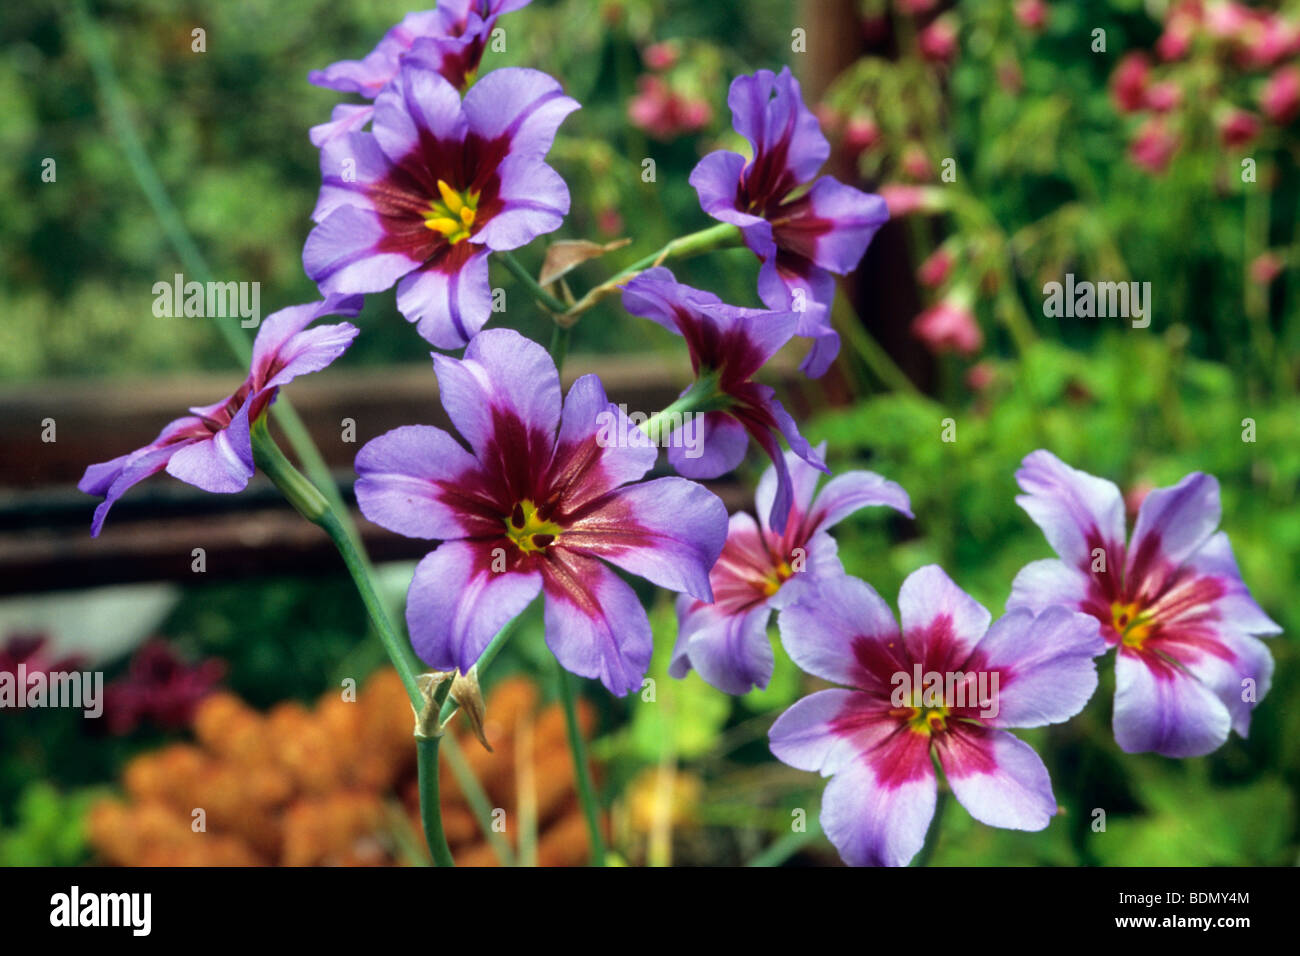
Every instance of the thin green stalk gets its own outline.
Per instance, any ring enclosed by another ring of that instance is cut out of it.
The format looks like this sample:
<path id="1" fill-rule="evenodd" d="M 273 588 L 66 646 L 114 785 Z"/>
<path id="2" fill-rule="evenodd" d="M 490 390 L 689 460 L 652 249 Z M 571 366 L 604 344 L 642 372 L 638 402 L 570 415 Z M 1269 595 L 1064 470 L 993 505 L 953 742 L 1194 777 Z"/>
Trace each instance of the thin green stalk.
<path id="1" fill-rule="evenodd" d="M 560 300 L 545 290 L 522 264 L 509 252 L 499 252 L 497 258 L 528 290 L 533 297 L 549 311 L 557 315 L 566 312 L 568 307 Z"/>
<path id="2" fill-rule="evenodd" d="M 572 676 L 556 661 L 560 696 L 566 719 L 566 727 L 582 809 L 586 820 L 590 844 L 592 865 L 605 866 L 606 852 L 600 824 L 599 808 L 585 744 L 577 718 L 576 698 Z"/>
<path id="3" fill-rule="evenodd" d="M 731 401 L 718 391 L 718 373 L 712 372 L 703 374 L 688 390 L 663 409 L 651 416 L 640 428 L 645 434 L 653 440 L 657 438 L 665 422 L 670 421 L 673 416 L 684 415 L 693 412 L 711 411 L 726 407 Z"/>
<path id="4" fill-rule="evenodd" d="M 778 867 L 796 853 L 823 836 L 819 820 L 813 817 L 803 832 L 792 832 L 784 835 L 750 860 L 745 866 L 752 867 Z"/>
<path id="5" fill-rule="evenodd" d="M 255 462 L 301 515 L 326 531 L 338 550 L 355 584 L 372 624 L 376 630 L 417 714 L 422 713 L 426 703 L 408 645 L 399 634 L 375 585 L 371 571 L 332 506 L 316 487 L 289 462 L 272 438 L 265 416 L 261 416 L 252 425 L 251 436 Z M 417 736 L 416 740 L 422 820 L 430 852 L 437 866 L 454 865 L 442 827 L 438 791 L 438 753 L 440 736 Z M 441 708 L 450 686 L 448 681 L 442 685 L 430 706 Z"/>
<path id="6" fill-rule="evenodd" d="M 579 316 L 604 298 L 618 291 L 621 285 L 643 271 L 671 259 L 679 259 L 738 244 L 741 239 L 739 228 L 726 223 L 719 224 L 673 239 L 659 249 L 618 272 L 593 288 L 573 304 L 566 304 L 543 288 L 521 263 L 509 252 L 497 253 L 496 257 L 525 287 L 535 299 L 555 317 L 557 324 L 563 327 L 573 325 Z"/>
<path id="7" fill-rule="evenodd" d="M 843 294 L 836 296 L 832 304 L 832 320 L 835 328 L 844 337 L 874 375 L 890 390 L 904 394 L 919 395 L 919 390 L 879 344 L 861 322 Z"/>
<path id="8" fill-rule="evenodd" d="M 470 808 L 484 837 L 503 866 L 510 867 L 515 866 L 515 858 L 509 843 L 502 834 L 493 827 L 493 806 L 474 773 L 454 736 L 447 734 L 445 738 L 444 755 Z"/>
<path id="9" fill-rule="evenodd" d="M 427 843 L 436 866 L 451 867 L 455 865 L 443 831 L 440 809 L 438 758 L 441 736 L 429 737 L 416 737 L 419 797 L 421 817 Z"/>

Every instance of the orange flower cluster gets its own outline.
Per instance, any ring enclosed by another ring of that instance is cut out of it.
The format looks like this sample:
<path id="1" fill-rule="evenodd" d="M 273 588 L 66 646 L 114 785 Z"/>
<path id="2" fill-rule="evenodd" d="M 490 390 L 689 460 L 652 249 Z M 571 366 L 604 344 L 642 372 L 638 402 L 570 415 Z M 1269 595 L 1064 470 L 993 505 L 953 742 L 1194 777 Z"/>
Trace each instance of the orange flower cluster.
<path id="1" fill-rule="evenodd" d="M 202 703 L 194 721 L 196 744 L 174 744 L 133 759 L 124 770 L 125 799 L 101 800 L 88 814 L 89 840 L 104 863 L 129 866 L 310 865 L 393 865 L 404 859 L 402 851 L 424 853 L 419 820 L 412 710 L 397 674 L 386 669 L 373 675 L 352 702 L 333 691 L 322 696 L 313 709 L 288 701 L 262 715 L 231 694 L 213 694 Z M 576 865 L 586 861 L 588 841 L 576 795 L 562 709 L 555 703 L 539 710 L 537 689 L 528 680 L 513 678 L 500 682 L 488 697 L 484 731 L 494 750 L 489 754 L 463 726 L 456 735 L 466 760 L 482 785 L 507 840 L 517 849 L 522 827 L 535 828 L 536 862 L 541 865 Z M 459 864 L 494 865 L 497 861 L 444 758 L 440 779 L 445 833 Z M 589 708 L 579 709 L 585 735 L 594 723 Z"/>

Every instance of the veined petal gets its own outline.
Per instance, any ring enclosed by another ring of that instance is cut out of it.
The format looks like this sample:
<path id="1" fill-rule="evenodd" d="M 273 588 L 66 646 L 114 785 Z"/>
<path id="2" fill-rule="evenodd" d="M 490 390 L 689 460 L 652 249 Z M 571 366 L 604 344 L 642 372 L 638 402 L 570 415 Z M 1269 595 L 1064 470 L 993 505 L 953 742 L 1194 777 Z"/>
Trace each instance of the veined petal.
<path id="1" fill-rule="evenodd" d="M 921 568 L 909 575 L 902 584 L 899 597 L 899 609 L 903 635 L 911 659 L 924 664 L 924 670 L 944 673 L 959 670 L 989 628 L 991 616 L 987 610 L 954 583 L 938 564 Z"/>
<path id="2" fill-rule="evenodd" d="M 692 595 L 704 601 L 713 601 L 708 575 L 723 548 L 727 536 L 728 516 L 722 500 L 702 486 L 681 478 L 669 477 L 619 488 L 564 530 L 561 540 L 567 550 L 600 557 L 659 586 Z"/>
<path id="3" fill-rule="evenodd" d="M 1088 575 L 1057 558 L 1031 561 L 1019 571 L 1013 581 L 1011 594 L 1006 605 L 1007 609 L 1026 608 L 1034 612 L 1042 611 L 1053 605 L 1060 605 L 1070 609 L 1080 611 L 1088 609 L 1087 598 L 1091 584 Z"/>
<path id="4" fill-rule="evenodd" d="M 577 675 L 600 680 L 611 693 L 621 697 L 640 687 L 652 655 L 652 637 L 648 618 L 633 590 L 609 569 L 595 559 L 553 547 L 544 566 L 546 603 L 545 608 L 545 629 L 547 645 L 565 669 Z"/>
<path id="5" fill-rule="evenodd" d="M 560 380 L 553 360 L 543 347 L 510 329 L 492 329 L 475 336 L 461 360 L 435 354 L 434 361 L 442 402 L 457 431 L 465 438 L 481 462 L 486 455 L 511 451 L 532 461 L 549 459 L 561 413 Z M 528 446 L 524 448 L 498 448 L 497 421 L 505 419 L 517 421 L 525 432 L 517 438 Z"/>
<path id="6" fill-rule="evenodd" d="M 708 154 L 693 168 L 688 181 L 695 188 L 703 211 L 714 218 L 743 228 L 762 222 L 762 217 L 737 208 L 737 194 L 746 161 L 744 157 L 734 152 L 719 150 Z"/>
<path id="7" fill-rule="evenodd" d="M 938 757 L 955 797 L 973 817 L 986 825 L 1019 830 L 1037 831 L 1046 828 L 1057 809 L 1048 772 L 1037 753 L 1028 745 L 1006 731 L 951 724 L 949 732 L 940 735 L 937 742 Z"/>
<path id="8" fill-rule="evenodd" d="M 855 866 L 905 866 L 922 847 L 934 811 L 937 789 L 926 736 L 901 728 L 865 756 L 852 760 L 839 769 L 825 788 L 820 815 L 821 827 L 846 863 Z"/>
<path id="9" fill-rule="evenodd" d="M 554 78 L 539 70 L 516 67 L 507 67 L 492 71 L 476 82 L 465 95 L 464 110 L 471 130 L 486 140 L 506 139 L 511 155 L 541 157 L 549 151 L 559 126 L 569 114 L 581 106 L 577 101 L 565 95 L 560 85 Z"/>
<path id="10" fill-rule="evenodd" d="M 835 476 L 823 487 L 810 506 L 810 523 L 818 530 L 827 530 L 852 513 L 869 506 L 884 506 L 889 507 L 911 518 L 910 500 L 905 490 L 898 484 L 870 471 L 852 471 Z"/>
<path id="11" fill-rule="evenodd" d="M 498 630 L 524 610 L 542 588 L 542 574 L 535 570 L 496 572 L 492 571 L 492 541 L 446 541 L 422 560 L 417 567 L 408 594 L 406 617 L 412 645 L 421 659 L 434 669 L 469 671 Z"/>
<path id="12" fill-rule="evenodd" d="M 1121 646 L 1116 659 L 1116 688 L 1113 716 L 1113 728 L 1117 743 L 1126 753 L 1155 752 L 1170 757 L 1202 756 L 1218 748 L 1227 738 L 1231 724 L 1231 715 L 1219 697 L 1208 687 L 1185 672 L 1150 654 L 1139 654 Z"/>
<path id="13" fill-rule="evenodd" d="M 1211 536 L 1185 563 L 1197 577 L 1210 577 L 1216 582 L 1219 595 L 1213 603 L 1219 628 L 1238 633 L 1265 636 L 1280 634 L 1283 629 L 1265 614 L 1253 598 L 1243 580 L 1226 533 L 1221 531 Z"/>
<path id="14" fill-rule="evenodd" d="M 684 422 L 682 427 L 671 433 L 667 459 L 678 474 L 691 479 L 711 479 L 719 477 L 737 468 L 743 460 L 749 443 L 748 433 L 742 424 L 725 412 L 707 412 L 692 420 Z"/>
<path id="15" fill-rule="evenodd" d="M 817 485 L 823 473 L 793 451 L 785 451 L 783 459 L 790 478 L 791 509 L 796 516 L 807 515 L 813 501 Z M 760 478 L 755 495 L 755 509 L 764 532 L 771 530 L 770 516 L 774 509 L 780 481 L 774 461 L 772 466 L 766 469 Z M 824 453 L 824 443 L 812 450 L 819 456 Z"/>
<path id="16" fill-rule="evenodd" d="M 998 673 L 998 683 L 995 694 L 996 714 L 982 717 L 989 725 L 1003 727 L 1034 727 L 1066 721 L 1082 709 L 1096 689 L 1098 678 L 1094 658 L 1107 650 L 1097 618 L 1056 605 L 1036 615 L 1027 609 L 1012 610 L 993 624 L 977 646 L 965 668 Z"/>
<path id="17" fill-rule="evenodd" d="M 330 121 L 311 127 L 309 131 L 309 139 L 314 146 L 322 148 L 332 141 L 355 132 L 361 132 L 373 115 L 373 106 L 368 104 L 345 104 L 336 104 L 333 109 Z"/>
<path id="18" fill-rule="evenodd" d="M 799 602 L 780 610 L 778 624 L 782 643 L 790 657 L 803 670 L 825 680 L 869 691 L 876 700 L 887 701 L 891 691 L 892 675 L 900 670 L 909 673 L 911 669 L 904 654 L 898 626 L 888 605 L 869 584 L 850 575 L 827 577 L 816 582 L 815 595 L 804 595 Z"/>
<path id="19" fill-rule="evenodd" d="M 455 487 L 467 477 L 476 474 L 477 462 L 450 434 L 431 426 L 402 426 L 369 441 L 357 454 L 355 465 L 359 477 L 355 485 L 358 507 L 367 519 L 392 531 L 411 537 L 445 540 L 468 536 L 473 529 L 465 512 L 455 506 L 456 498 L 447 493 L 448 486 Z"/>
<path id="20" fill-rule="evenodd" d="M 870 714 L 879 712 L 877 703 L 859 691 L 839 688 L 816 692 L 798 700 L 777 718 L 769 732 L 770 749 L 779 760 L 794 768 L 829 776 L 837 773 L 888 738 L 897 730 L 897 722 L 882 718 L 872 720 Z"/>
<path id="21" fill-rule="evenodd" d="M 866 193 L 844 184 L 828 175 L 818 179 L 809 191 L 799 202 L 801 214 L 793 216 L 774 230 L 778 244 L 808 259 L 819 267 L 840 274 L 847 274 L 857 267 L 874 235 L 889 218 L 887 205 L 880 196 Z"/>
<path id="22" fill-rule="evenodd" d="M 172 476 L 204 490 L 215 493 L 233 493 L 243 490 L 254 473 L 254 465 L 250 435 L 249 411 L 257 399 L 257 393 L 251 393 L 227 427 L 215 433 L 211 439 L 196 441 L 176 451 L 168 460 L 166 470 Z"/>
<path id="23" fill-rule="evenodd" d="M 1153 597 L 1161 592 L 1172 574 L 1207 541 L 1217 528 L 1221 517 L 1221 510 L 1218 481 L 1212 476 L 1197 472 L 1188 475 L 1173 487 L 1155 489 L 1148 493 L 1141 504 L 1127 556 L 1126 571 L 1127 588 L 1135 597 L 1139 595 Z"/>
<path id="24" fill-rule="evenodd" d="M 1026 494 L 1017 497 L 1016 501 L 1043 531 L 1053 549 L 1069 566 L 1085 569 L 1092 567 L 1094 548 L 1104 548 L 1107 568 L 1113 576 L 1121 566 L 1125 536 L 1123 500 L 1117 485 L 1068 466 L 1050 452 L 1038 450 L 1025 457 L 1015 479 Z"/>
<path id="25" fill-rule="evenodd" d="M 104 500 L 97 506 L 92 519 L 91 536 L 97 537 L 111 507 L 130 487 L 163 469 L 175 453 L 202 439 L 195 437 L 160 447 L 146 448 L 106 463 L 92 476 L 90 468 L 82 481 L 82 490 L 105 495 Z M 118 469 L 103 491 L 89 491 L 93 487 L 97 489 L 104 486 L 110 466 Z"/>
<path id="26" fill-rule="evenodd" d="M 808 183 L 830 156 L 830 147 L 814 114 L 804 105 L 799 84 L 786 66 L 778 75 L 768 70 L 760 70 L 751 76 L 737 76 L 732 83 L 727 97 L 735 129 L 751 143 L 755 154 L 749 174 L 752 180 L 760 172 L 763 183 L 762 195 L 781 197 L 797 184 Z"/>
<path id="27" fill-rule="evenodd" d="M 581 511 L 614 489 L 641 478 L 653 467 L 657 457 L 657 450 L 620 409 L 609 402 L 599 377 L 589 373 L 575 381 L 566 396 L 555 450 L 545 484 L 559 494 L 561 511 L 569 515 Z"/>
<path id="28" fill-rule="evenodd" d="M 320 288 L 323 293 L 364 293 L 384 291 L 409 272 L 420 265 L 419 261 L 399 252 L 381 251 L 381 244 L 386 234 L 375 213 L 355 206 L 344 205 L 336 208 L 325 219 L 313 228 L 304 245 L 303 263 L 306 273 Z"/>
<path id="29" fill-rule="evenodd" d="M 263 320 L 255 338 L 251 363 L 251 372 L 254 380 L 262 387 L 285 384 L 288 380 L 271 382 L 272 378 L 291 360 L 278 358 L 286 351 L 300 354 L 306 351 L 297 343 L 290 344 L 293 339 L 315 320 L 326 315 L 356 316 L 364 304 L 364 296 L 329 296 L 325 300 L 281 309 Z"/>
<path id="30" fill-rule="evenodd" d="M 371 133 L 353 132 L 335 136 L 322 145 L 320 158 L 321 188 L 312 215 L 313 222 L 322 222 L 336 209 L 342 206 L 358 206 L 373 212 L 378 211 L 371 195 L 372 186 L 385 179 L 393 166 Z"/>
<path id="31" fill-rule="evenodd" d="M 375 100 L 372 131 L 382 150 L 393 163 L 400 163 L 404 158 L 420 149 L 422 133 L 440 141 L 462 142 L 469 128 L 459 94 L 449 82 L 435 71 L 415 62 L 407 61 Z"/>
<path id="32" fill-rule="evenodd" d="M 559 228 L 570 207 L 570 195 L 567 185 L 557 172 L 538 158 L 530 155 L 513 155 L 506 158 L 497 169 L 500 180 L 500 198 L 503 208 L 489 219 L 474 235 L 473 240 L 495 250 L 511 250 L 525 245 L 537 236 L 552 232 Z"/>
<path id="33" fill-rule="evenodd" d="M 715 604 L 706 604 L 681 594 L 677 601 L 679 631 L 669 670 L 671 677 L 682 678 L 694 667 L 707 683 L 725 693 L 739 695 L 747 693 L 755 687 L 766 688 L 774 669 L 774 657 L 767 631 L 770 609 L 763 602 L 733 613 Z"/>
<path id="34" fill-rule="evenodd" d="M 403 278 L 397 286 L 397 304 L 404 317 L 417 324 L 417 331 L 424 340 L 441 349 L 458 349 L 467 344 L 491 317 L 492 297 L 488 269 L 488 253 L 480 247 L 467 243 L 462 246 L 454 246 Z"/>

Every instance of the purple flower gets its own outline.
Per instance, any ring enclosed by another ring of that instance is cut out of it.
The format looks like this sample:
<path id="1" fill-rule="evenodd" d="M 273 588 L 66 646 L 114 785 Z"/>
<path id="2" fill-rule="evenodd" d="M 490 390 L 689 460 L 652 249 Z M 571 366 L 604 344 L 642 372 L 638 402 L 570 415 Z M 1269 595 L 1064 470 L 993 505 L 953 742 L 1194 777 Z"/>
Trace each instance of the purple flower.
<path id="1" fill-rule="evenodd" d="M 361 60 L 339 61 L 320 71 L 312 71 L 307 78 L 312 84 L 342 92 L 356 93 L 372 101 L 396 75 L 403 62 L 409 59 L 437 72 L 460 90 L 472 85 L 498 15 L 526 6 L 531 0 L 442 0 L 434 10 L 410 13 L 398 24 L 388 31 L 371 53 Z M 374 106 L 354 104 L 341 104 L 335 108 L 331 122 L 312 128 L 311 141 L 318 146 L 339 135 L 362 127 L 373 116 Z"/>
<path id="2" fill-rule="evenodd" d="M 681 679 L 694 667 L 708 683 L 729 694 L 744 694 L 754 687 L 766 687 L 773 670 L 774 659 L 767 632 L 771 609 L 789 605 L 808 593 L 814 601 L 821 581 L 843 575 L 836 543 L 827 530 L 849 515 L 866 506 L 885 505 L 911 517 L 909 498 L 900 486 L 868 471 L 851 471 L 834 477 L 815 495 L 821 473 L 790 451 L 784 458 L 793 479 L 793 503 L 784 533 L 772 529 L 767 518 L 778 491 L 777 469 L 769 468 L 760 480 L 756 495 L 758 521 L 743 511 L 731 516 L 725 548 L 710 574 L 713 602 L 682 596 L 677 601 L 679 632 L 670 665 L 670 675 Z"/>
<path id="3" fill-rule="evenodd" d="M 1058 810 L 1047 770 L 1034 750 L 1005 729 L 1060 723 L 1080 711 L 1098 685 L 1094 656 L 1104 648 L 1095 619 L 1057 606 L 1036 615 L 1025 609 L 1013 610 L 990 627 L 990 613 L 953 583 L 940 567 L 932 565 L 917 570 L 904 581 L 899 596 L 901 631 L 886 603 L 868 584 L 845 575 L 822 583 L 815 601 L 804 599 L 780 612 L 781 640 L 794 661 L 808 673 L 853 689 L 823 689 L 798 701 L 776 720 L 769 733 L 772 752 L 786 764 L 831 777 L 823 796 L 820 819 L 825 833 L 850 865 L 905 865 L 921 848 L 935 808 L 937 782 L 932 760 L 936 757 L 956 798 L 976 820 L 991 826 L 1025 830 L 1043 830 Z"/>
<path id="4" fill-rule="evenodd" d="M 435 72 L 408 60 L 376 99 L 373 132 L 351 132 L 328 141 L 321 149 L 322 187 L 313 217 L 319 223 L 308 236 L 303 255 L 305 271 L 325 293 L 382 291 L 397 283 L 397 307 L 429 343 L 447 349 L 463 347 L 490 317 L 491 301 L 487 262 L 489 251 L 513 249 L 559 227 L 569 208 L 569 190 L 559 175 L 543 161 L 561 121 L 579 104 L 563 94 L 556 80 L 538 71 L 512 67 L 493 71 L 473 86 L 462 101 L 455 88 Z"/>
<path id="5" fill-rule="evenodd" d="M 495 633 L 544 591 L 546 643 L 566 669 L 585 677 L 598 677 L 611 692 L 621 695 L 639 687 L 652 653 L 649 619 L 633 590 L 600 559 L 668 589 L 711 600 L 708 574 L 726 539 L 726 508 L 718 498 L 698 484 L 674 476 L 635 484 L 654 464 L 658 451 L 646 443 L 600 443 L 601 419 L 622 413 L 609 403 L 595 374 L 576 380 L 562 405 L 559 375 L 546 350 L 510 329 L 493 329 L 474 337 L 462 360 L 434 354 L 434 366 L 444 407 L 470 451 L 444 430 L 428 426 L 400 427 L 367 443 L 356 456 L 358 505 L 369 520 L 404 535 L 443 541 L 418 565 L 408 594 L 407 621 L 414 649 L 430 667 L 468 672 Z"/>
<path id="6" fill-rule="evenodd" d="M 667 268 L 654 268 L 630 281 L 623 292 L 623 305 L 630 313 L 650 319 L 685 338 L 696 379 L 704 378 L 714 383 L 716 410 L 705 411 L 698 425 L 703 439 L 695 449 L 697 457 L 681 441 L 670 444 L 668 456 L 674 468 L 685 477 L 697 479 L 717 478 L 741 464 L 751 435 L 775 465 L 779 489 L 772 503 L 770 522 L 777 531 L 784 531 L 792 500 L 791 479 L 777 436 L 783 436 L 799 457 L 820 470 L 827 471 L 825 464 L 799 433 L 793 419 L 774 396 L 774 389 L 750 379 L 793 336 L 799 316 L 791 312 L 778 313 L 727 306 L 715 295 L 678 283 Z"/>
<path id="7" fill-rule="evenodd" d="M 831 273 L 845 274 L 855 269 L 875 232 L 889 218 L 886 204 L 879 196 L 863 193 L 828 176 L 814 178 L 831 151 L 814 114 L 803 104 L 799 84 L 785 67 L 779 75 L 766 70 L 734 79 L 728 95 L 735 130 L 750 142 L 754 156 L 749 162 L 733 151 L 716 151 L 704 157 L 689 176 L 706 214 L 741 228 L 745 243 L 762 261 L 758 282 L 759 297 L 772 309 L 799 311 L 801 318 L 796 334 L 815 339 L 802 368 L 813 378 L 824 373 L 839 351 L 839 339 L 830 324 L 830 306 L 835 290 Z M 811 181 L 811 188 L 794 196 L 793 192 Z"/>
<path id="8" fill-rule="evenodd" d="M 170 422 L 149 445 L 109 461 L 89 466 L 78 486 L 81 491 L 106 498 L 94 512 L 91 534 L 97 537 L 111 506 L 131 486 L 165 468 L 169 475 L 212 493 L 241 492 L 255 471 L 249 427 L 274 400 L 280 387 L 296 377 L 325 368 L 346 351 L 359 329 L 347 322 L 307 328 L 314 320 L 326 315 L 356 316 L 363 303 L 362 297 L 329 296 L 324 301 L 282 309 L 264 320 L 255 339 L 250 372 L 243 384 L 227 398 L 209 406 L 190 408 L 191 414 Z"/>
<path id="9" fill-rule="evenodd" d="M 1125 544 L 1125 507 L 1117 485 L 1069 467 L 1044 449 L 1027 455 L 1015 477 L 1025 493 L 1016 500 L 1042 530 L 1059 558 L 1032 562 L 1017 574 L 1007 606 L 1040 609 L 1056 603 L 1095 616 L 1108 646 L 1117 648 L 1113 729 L 1120 748 L 1129 753 L 1153 751 L 1168 757 L 1201 756 L 1220 747 L 1233 729 L 1246 737 L 1253 707 L 1269 690 L 1274 663 L 1266 646 L 1254 635 L 1271 636 L 1282 631 L 1258 606 L 1242 580 L 1226 533 L 1217 530 L 1221 517 L 1218 483 L 1212 476 L 1192 472 L 1175 486 L 1151 490 L 1141 502 L 1132 538 Z"/>

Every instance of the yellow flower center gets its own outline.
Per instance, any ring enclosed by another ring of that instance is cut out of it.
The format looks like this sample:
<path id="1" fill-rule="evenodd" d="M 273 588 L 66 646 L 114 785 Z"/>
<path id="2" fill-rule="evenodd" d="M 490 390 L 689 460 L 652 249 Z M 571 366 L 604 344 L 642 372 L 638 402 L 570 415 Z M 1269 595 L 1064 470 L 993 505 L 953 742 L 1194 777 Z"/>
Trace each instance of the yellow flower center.
<path id="1" fill-rule="evenodd" d="M 1152 625 L 1149 614 L 1141 612 L 1136 603 L 1122 604 L 1116 601 L 1112 605 L 1112 622 L 1115 629 L 1120 635 L 1122 643 L 1128 648 L 1141 649 L 1146 639 L 1150 636 Z"/>
<path id="2" fill-rule="evenodd" d="M 430 201 L 430 210 L 425 219 L 425 226 L 445 237 L 449 243 L 454 244 L 470 237 L 475 220 L 479 194 L 469 190 L 458 192 L 450 187 L 444 180 L 437 180 L 437 186 L 442 199 Z"/>
<path id="3" fill-rule="evenodd" d="M 762 588 L 764 595 L 769 597 L 775 594 L 787 579 L 791 577 L 794 572 L 789 563 L 783 560 L 776 567 L 763 581 Z"/>
<path id="4" fill-rule="evenodd" d="M 511 515 L 505 522 L 507 535 L 522 552 L 531 553 L 543 551 L 559 537 L 563 529 L 556 523 L 543 520 L 538 516 L 536 506 L 530 500 L 523 500 L 515 506 Z"/>

